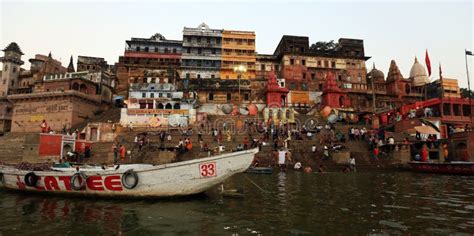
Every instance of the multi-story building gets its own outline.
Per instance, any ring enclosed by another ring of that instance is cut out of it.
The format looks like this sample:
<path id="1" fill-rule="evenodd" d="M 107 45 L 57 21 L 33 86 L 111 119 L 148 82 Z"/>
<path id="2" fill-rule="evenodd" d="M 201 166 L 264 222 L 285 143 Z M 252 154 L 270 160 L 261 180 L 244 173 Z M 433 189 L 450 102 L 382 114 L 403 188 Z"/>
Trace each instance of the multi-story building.
<path id="1" fill-rule="evenodd" d="M 149 38 L 131 38 L 131 40 L 127 40 L 124 55 L 119 57 L 119 61 L 116 65 L 116 71 L 119 82 L 117 92 L 119 94 L 128 96 L 129 83 L 137 83 L 140 81 L 146 80 L 145 75 L 145 71 L 150 70 L 163 70 L 167 73 L 165 77 L 173 81 L 179 77 L 178 69 L 181 64 L 182 41 L 176 40 L 168 40 L 162 34 L 157 33 Z"/>
<path id="2" fill-rule="evenodd" d="M 204 23 L 195 28 L 184 27 L 183 34 L 182 51 L 181 78 L 188 79 L 198 79 L 221 78 L 220 73 L 222 58 L 222 36 L 223 30 L 219 29 L 212 29 Z"/>
<path id="3" fill-rule="evenodd" d="M 240 76 L 241 79 L 256 79 L 256 66 L 255 43 L 255 33 L 250 31 L 244 31 L 224 30 L 222 33 L 222 58 L 220 74 L 220 79 L 236 79 Z M 243 66 L 246 68 L 246 72 L 240 74 L 235 72 L 234 68 L 239 66 Z"/>
<path id="4" fill-rule="evenodd" d="M 178 90 L 175 84 L 170 83 L 168 78 L 163 77 L 164 73 L 158 70 L 149 70 L 145 73 L 148 80 L 145 82 L 131 83 L 129 90 L 129 98 L 127 108 L 122 108 L 121 115 L 121 124 L 126 125 L 132 124 L 137 127 L 141 125 L 154 127 L 163 126 L 185 126 L 191 123 L 195 120 L 196 112 L 193 106 L 193 99 L 186 99 L 183 92 Z M 158 77 L 162 79 L 156 80 L 151 79 Z"/>
<path id="5" fill-rule="evenodd" d="M 365 61 L 370 58 L 364 55 L 363 40 L 341 38 L 337 43 L 328 44 L 322 43 L 317 43 L 310 46 L 308 37 L 300 36 L 292 36 L 284 35 L 280 41 L 273 55 L 278 64 L 274 66 L 278 78 L 284 79 L 284 84 L 290 91 L 288 95 L 288 104 L 291 106 L 311 106 L 319 102 L 324 83 L 328 73 L 334 74 L 337 82 L 343 87 L 349 88 L 353 83 L 360 84 L 366 84 L 366 74 Z M 263 69 L 268 71 L 267 66 L 272 62 L 268 56 L 257 56 L 257 63 L 260 67 L 265 62 L 264 68 L 259 68 L 257 68 L 257 74 L 262 74 Z"/>
<path id="6" fill-rule="evenodd" d="M 82 71 L 95 72 L 100 72 L 104 71 L 109 70 L 109 66 L 105 60 L 106 59 L 98 57 L 82 56 L 78 56 L 77 65 L 77 70 L 78 72 Z M 70 68 L 71 67 L 71 63 L 68 67 Z M 71 62 L 72 62 L 72 56 L 71 58 Z"/>
<path id="7" fill-rule="evenodd" d="M 24 94 L 17 94 L 9 95 L 8 98 L 13 104 L 12 124 L 11 129 L 12 132 L 39 132 L 41 124 L 43 120 L 47 121 L 50 128 L 57 131 L 71 128 L 94 116 L 97 111 L 107 109 L 111 102 L 113 92 L 114 80 L 114 75 L 109 75 L 102 72 L 91 73 L 86 71 L 80 72 L 57 74 L 52 74 L 43 76 L 42 90 Z"/>

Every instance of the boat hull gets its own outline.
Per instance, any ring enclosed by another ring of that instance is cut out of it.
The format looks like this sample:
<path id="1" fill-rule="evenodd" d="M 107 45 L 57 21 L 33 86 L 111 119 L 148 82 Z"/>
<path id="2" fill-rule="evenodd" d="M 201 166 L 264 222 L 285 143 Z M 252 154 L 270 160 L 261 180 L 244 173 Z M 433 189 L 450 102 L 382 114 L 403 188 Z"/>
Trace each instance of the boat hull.
<path id="1" fill-rule="evenodd" d="M 470 175 L 474 175 L 474 162 L 451 162 L 441 163 L 419 162 L 409 162 L 411 169 L 418 172 L 422 172 L 440 174 L 449 174 Z"/>
<path id="2" fill-rule="evenodd" d="M 217 156 L 181 162 L 155 166 L 151 165 L 122 165 L 117 171 L 113 168 L 104 170 L 98 168 L 94 169 L 81 169 L 80 172 L 85 174 L 87 178 L 84 189 L 78 190 L 74 190 L 71 185 L 71 176 L 78 172 L 74 168 L 65 169 L 57 169 L 54 171 L 35 171 L 38 180 L 35 186 L 27 186 L 25 182 L 25 175 L 31 172 L 10 168 L 6 168 L 0 169 L 2 176 L 0 185 L 8 189 L 27 191 L 55 193 L 60 194 L 85 195 L 90 195 L 112 197 L 165 197 L 190 195 L 200 193 L 222 182 L 237 173 L 244 172 L 251 164 L 258 148 L 239 152 L 224 154 Z M 123 174 L 132 168 L 138 177 L 138 183 L 133 189 L 127 189 L 122 181 Z"/>

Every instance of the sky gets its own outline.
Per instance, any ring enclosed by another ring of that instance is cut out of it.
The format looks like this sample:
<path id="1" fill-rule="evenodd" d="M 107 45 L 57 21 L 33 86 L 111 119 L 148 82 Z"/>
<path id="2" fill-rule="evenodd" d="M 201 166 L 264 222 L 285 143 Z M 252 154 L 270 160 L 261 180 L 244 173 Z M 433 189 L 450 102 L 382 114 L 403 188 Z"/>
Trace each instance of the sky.
<path id="1" fill-rule="evenodd" d="M 404 77 L 408 77 L 415 55 L 424 66 L 425 50 L 428 50 L 432 69 L 431 80 L 439 78 L 438 68 L 441 63 L 443 77 L 458 79 L 461 87 L 467 87 L 467 82 L 464 49 L 474 51 L 473 34 L 473 1 L 363 1 L 281 1 L 275 0 L 191 1 L 116 1 L 110 0 L 92 1 L 11 1 L 0 0 L 0 47 L 3 48 L 13 41 L 17 42 L 25 54 L 22 59 L 26 62 L 37 54 L 47 54 L 51 51 L 53 58 L 60 60 L 66 67 L 72 54 L 76 63 L 77 55 L 103 57 L 113 65 L 124 52 L 126 40 L 135 37 L 147 38 L 158 32 L 167 38 L 181 40 L 183 27 L 196 27 L 203 22 L 216 29 L 250 30 L 256 32 L 257 53 L 272 54 L 282 36 L 287 35 L 309 36 L 310 43 L 321 41 L 337 40 L 341 38 L 356 38 L 364 40 L 365 54 L 371 57 L 366 63 L 368 69 L 372 68 L 373 63 L 386 74 L 391 60 L 395 60 Z M 471 76 L 474 85 L 473 57 L 468 59 Z M 24 68 L 28 69 L 30 64 L 26 63 Z"/>

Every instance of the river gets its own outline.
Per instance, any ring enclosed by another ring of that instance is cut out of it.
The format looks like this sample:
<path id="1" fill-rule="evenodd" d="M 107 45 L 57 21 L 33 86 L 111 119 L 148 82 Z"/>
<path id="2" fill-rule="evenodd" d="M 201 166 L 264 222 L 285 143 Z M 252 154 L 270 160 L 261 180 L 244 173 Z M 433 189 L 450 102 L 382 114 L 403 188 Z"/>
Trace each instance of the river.
<path id="1" fill-rule="evenodd" d="M 296 172 L 276 173 L 269 175 L 239 174 L 225 183 L 226 188 L 235 188 L 244 190 L 244 199 L 226 198 L 213 194 L 176 199 L 148 200 L 123 200 L 64 198 L 53 196 L 20 194 L 15 192 L 0 191 L 0 235 L 119 235 L 250 235 L 254 234 L 271 235 L 318 235 L 413 234 L 431 234 L 474 233 L 474 177 L 421 174 L 408 172 L 385 172 L 308 174 Z"/>

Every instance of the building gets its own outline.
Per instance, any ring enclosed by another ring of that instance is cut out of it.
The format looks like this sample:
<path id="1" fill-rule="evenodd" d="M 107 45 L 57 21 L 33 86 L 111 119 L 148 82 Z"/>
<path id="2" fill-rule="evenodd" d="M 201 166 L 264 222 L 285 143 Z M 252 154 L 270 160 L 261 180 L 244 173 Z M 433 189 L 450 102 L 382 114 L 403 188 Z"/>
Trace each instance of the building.
<path id="1" fill-rule="evenodd" d="M 224 30 L 222 33 L 222 53 L 221 51 L 222 58 L 220 74 L 220 79 L 236 79 L 240 77 L 242 79 L 256 79 L 256 66 L 255 43 L 255 33 L 250 31 L 244 31 Z M 246 72 L 240 74 L 234 71 L 234 68 L 238 66 L 243 66 L 246 68 Z"/>
<path id="2" fill-rule="evenodd" d="M 126 45 L 124 55 L 119 57 L 119 61 L 115 64 L 117 76 L 119 81 L 117 91 L 118 94 L 128 96 L 129 86 L 130 83 L 139 83 L 137 82 L 149 79 L 145 77 L 145 71 L 150 70 L 163 70 L 167 73 L 165 77 L 173 81 L 179 78 L 179 70 L 181 63 L 182 41 L 178 40 L 168 40 L 162 34 L 157 33 L 149 38 L 132 38 L 126 41 Z"/>
<path id="3" fill-rule="evenodd" d="M 94 72 L 99 72 L 106 71 L 110 69 L 108 64 L 107 63 L 104 58 L 85 56 L 78 56 L 77 65 L 77 71 L 79 72 L 83 71 Z M 75 68 L 71 68 L 72 64 L 72 57 L 71 55 L 70 63 L 68 67 L 68 68 L 73 69 Z M 70 72 L 72 71 L 67 71 Z"/>
<path id="4" fill-rule="evenodd" d="M 221 78 L 220 74 L 222 58 L 222 36 L 223 30 L 219 29 L 211 29 L 207 24 L 203 23 L 195 28 L 184 27 L 183 31 L 182 54 L 181 77 L 187 80 L 194 79 L 208 79 Z"/>
<path id="5" fill-rule="evenodd" d="M 15 42 L 11 42 L 6 48 L 2 50 L 4 52 L 4 56 L 0 57 L 0 61 L 4 65 L 0 74 L 1 78 L 0 83 L 0 134 L 10 131 L 11 127 L 12 113 L 13 106 L 7 98 L 9 94 L 18 87 L 18 82 L 21 68 L 19 67 L 25 63 L 21 60 L 21 56 L 24 55 L 19 46 Z"/>
<path id="6" fill-rule="evenodd" d="M 60 131 L 73 128 L 85 121 L 91 118 L 100 111 L 106 109 L 110 106 L 113 92 L 114 80 L 114 75 L 108 75 L 103 72 L 91 73 L 85 71 L 81 72 L 58 74 L 51 74 L 43 76 L 42 90 L 24 94 L 12 94 L 7 97 L 13 104 L 13 108 L 11 132 L 39 132 L 42 121 L 45 120 L 50 128 L 56 131 Z"/>
<path id="7" fill-rule="evenodd" d="M 151 127 L 169 126 L 173 127 L 180 126 L 186 126 L 196 120 L 196 111 L 193 106 L 194 100 L 185 98 L 183 92 L 178 90 L 175 84 L 170 83 L 168 78 L 161 78 L 165 74 L 163 71 L 156 70 L 152 71 L 146 71 L 146 75 L 153 78 L 158 77 L 163 79 L 144 82 L 130 83 L 128 104 L 127 108 L 122 108 L 121 115 L 121 121 L 122 125 L 146 126 Z"/>

